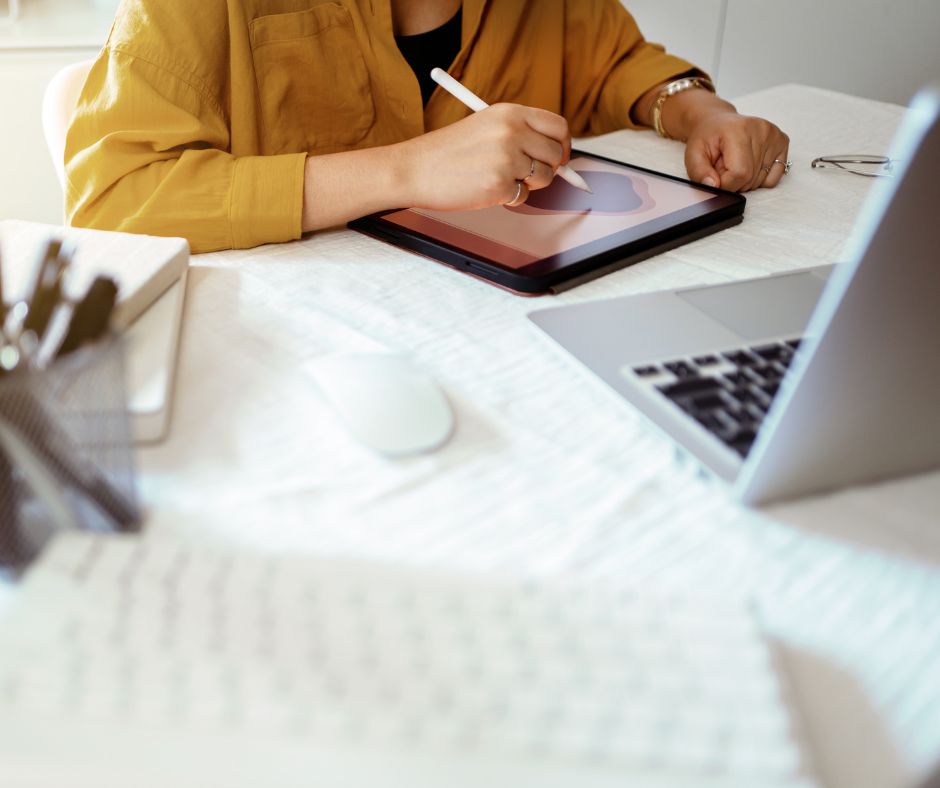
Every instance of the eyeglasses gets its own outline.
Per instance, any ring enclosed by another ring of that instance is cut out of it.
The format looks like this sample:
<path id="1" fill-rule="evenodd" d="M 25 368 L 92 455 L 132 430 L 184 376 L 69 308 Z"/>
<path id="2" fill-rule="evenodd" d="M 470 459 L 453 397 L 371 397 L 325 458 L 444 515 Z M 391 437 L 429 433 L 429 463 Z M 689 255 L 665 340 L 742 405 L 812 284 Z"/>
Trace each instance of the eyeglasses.
<path id="1" fill-rule="evenodd" d="M 811 168 L 834 168 L 866 177 L 893 177 L 896 161 L 884 156 L 868 155 L 851 155 L 835 155 L 818 157 L 811 162 Z"/>

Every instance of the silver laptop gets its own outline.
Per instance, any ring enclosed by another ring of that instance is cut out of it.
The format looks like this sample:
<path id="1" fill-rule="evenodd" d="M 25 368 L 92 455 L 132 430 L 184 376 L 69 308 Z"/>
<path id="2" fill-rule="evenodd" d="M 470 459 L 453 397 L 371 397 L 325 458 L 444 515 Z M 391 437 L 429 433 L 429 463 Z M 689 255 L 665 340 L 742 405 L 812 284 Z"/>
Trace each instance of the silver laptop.
<path id="1" fill-rule="evenodd" d="M 917 94 L 891 147 L 896 176 L 876 182 L 854 226 L 850 262 L 716 286 L 691 288 L 539 310 L 528 315 L 534 324 L 649 418 L 718 477 L 730 483 L 740 500 L 754 504 L 802 496 L 838 487 L 924 471 L 940 466 L 940 180 L 940 90 L 932 87 Z"/>

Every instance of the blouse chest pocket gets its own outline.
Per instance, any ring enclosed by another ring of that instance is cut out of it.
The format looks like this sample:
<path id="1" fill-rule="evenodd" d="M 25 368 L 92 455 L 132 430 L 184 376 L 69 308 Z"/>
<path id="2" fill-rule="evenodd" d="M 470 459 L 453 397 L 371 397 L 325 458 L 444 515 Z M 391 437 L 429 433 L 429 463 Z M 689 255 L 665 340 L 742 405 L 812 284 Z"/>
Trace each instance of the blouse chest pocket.
<path id="1" fill-rule="evenodd" d="M 368 72 L 355 33 L 350 13 L 339 3 L 321 3 L 308 10 L 260 17 L 251 21 L 250 32 L 253 61 L 258 88 L 261 113 L 263 154 L 274 154 L 309 151 L 340 150 L 353 146 L 364 138 L 374 123 L 374 108 Z"/>

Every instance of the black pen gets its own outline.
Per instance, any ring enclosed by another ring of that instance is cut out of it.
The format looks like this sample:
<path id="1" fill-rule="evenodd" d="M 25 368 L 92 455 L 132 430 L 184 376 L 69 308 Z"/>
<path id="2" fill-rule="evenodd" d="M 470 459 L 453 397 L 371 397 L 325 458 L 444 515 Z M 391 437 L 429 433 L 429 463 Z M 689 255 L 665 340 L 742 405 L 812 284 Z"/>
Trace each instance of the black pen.
<path id="1" fill-rule="evenodd" d="M 5 448 L 0 444 L 0 567 L 8 567 L 15 568 L 25 563 L 20 547 L 21 539 L 19 528 L 19 491 L 13 465 L 8 456 Z"/>
<path id="2" fill-rule="evenodd" d="M 89 287 L 82 300 L 72 307 L 67 333 L 56 351 L 56 357 L 70 353 L 79 347 L 96 341 L 104 336 L 109 328 L 111 315 L 117 300 L 118 287 L 111 278 L 98 275 Z"/>
<path id="3" fill-rule="evenodd" d="M 28 309 L 22 328 L 23 332 L 32 332 L 40 339 L 45 331 L 56 307 L 61 301 L 63 275 L 69 263 L 69 259 L 60 240 L 53 239 L 48 242 L 39 264 L 34 270 L 34 274 L 25 297 Z"/>
<path id="4" fill-rule="evenodd" d="M 44 369 L 55 360 L 80 348 L 98 341 L 108 333 L 112 315 L 117 299 L 118 287 L 110 277 L 97 276 L 80 301 L 65 300 L 57 307 L 50 321 L 42 341 L 32 358 L 36 369 Z"/>
<path id="5" fill-rule="evenodd" d="M 19 493 L 13 466 L 4 448 L 0 445 L 0 566 L 17 567 L 22 563 L 22 556 L 18 553 L 19 541 Z M 0 378 L 6 370 L 4 364 L 7 347 L 6 336 L 3 330 L 7 312 L 7 308 L 4 297 L 2 255 L 0 255 Z M 16 365 L 12 362 L 11 367 Z"/>
<path id="6" fill-rule="evenodd" d="M 0 253 L 0 334 L 2 334 L 2 330 L 5 323 L 7 308 L 4 297 L 3 278 L 3 274 L 2 253 Z"/>

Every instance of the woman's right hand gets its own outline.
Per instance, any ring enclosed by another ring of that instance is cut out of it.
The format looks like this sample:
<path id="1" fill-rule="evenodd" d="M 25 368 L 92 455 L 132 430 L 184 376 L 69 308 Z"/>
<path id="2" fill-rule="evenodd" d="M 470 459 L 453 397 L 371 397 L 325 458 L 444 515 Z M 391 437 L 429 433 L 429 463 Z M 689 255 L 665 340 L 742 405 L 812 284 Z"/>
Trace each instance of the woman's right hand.
<path id="1" fill-rule="evenodd" d="M 404 156 L 400 163 L 404 167 L 405 191 L 409 206 L 441 210 L 474 210 L 508 203 L 516 198 L 520 181 L 523 187 L 517 202 L 523 202 L 529 190 L 544 188 L 551 182 L 558 168 L 570 158 L 571 140 L 567 122 L 563 117 L 541 109 L 512 104 L 495 104 L 453 124 L 401 143 L 398 153 Z"/>
<path id="2" fill-rule="evenodd" d="M 416 207 L 443 210 L 474 210 L 526 199 L 529 190 L 547 187 L 559 166 L 570 159 L 571 141 L 566 119 L 545 110 L 511 104 L 496 104 L 451 125 L 397 144 L 307 157 L 304 166 L 304 185 L 301 226 L 303 232 L 336 226 L 371 213 L 398 208 Z"/>

